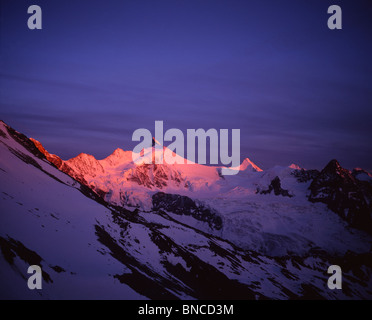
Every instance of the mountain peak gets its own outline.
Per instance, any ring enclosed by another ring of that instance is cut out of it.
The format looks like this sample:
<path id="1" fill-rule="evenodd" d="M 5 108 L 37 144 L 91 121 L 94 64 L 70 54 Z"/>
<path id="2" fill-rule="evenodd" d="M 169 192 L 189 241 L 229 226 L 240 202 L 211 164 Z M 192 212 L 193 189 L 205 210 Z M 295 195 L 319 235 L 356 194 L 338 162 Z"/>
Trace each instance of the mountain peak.
<path id="1" fill-rule="evenodd" d="M 336 159 L 332 159 L 325 167 L 322 171 L 322 172 L 326 172 L 339 174 L 341 175 L 345 173 L 345 172 L 349 172 L 348 170 L 344 169 Z"/>
<path id="2" fill-rule="evenodd" d="M 122 150 L 124 149 L 118 148 L 114 150 L 114 151 L 111 155 L 119 156 L 124 154 L 126 151 Z"/>
<path id="3" fill-rule="evenodd" d="M 104 159 L 99 161 L 102 163 L 106 162 L 109 166 L 117 166 L 121 164 L 131 162 L 132 160 L 132 151 L 126 151 L 120 148 L 116 148 L 113 153 Z"/>
<path id="4" fill-rule="evenodd" d="M 309 188 L 311 192 L 309 198 L 310 201 L 315 202 L 322 202 L 327 204 L 328 208 L 335 212 L 352 226 L 371 232 L 372 228 L 372 219 L 371 219 L 369 202 L 366 200 L 371 193 L 371 186 L 365 186 L 352 175 L 350 171 L 341 167 L 337 160 L 333 159 L 327 165 L 321 172 L 312 182 Z"/>
<path id="5" fill-rule="evenodd" d="M 341 166 L 338 161 L 337 159 L 333 159 L 328 163 L 327 167 L 329 165 L 338 167 L 342 167 Z"/>
<path id="6" fill-rule="evenodd" d="M 85 175 L 89 175 L 93 177 L 98 173 L 103 173 L 104 171 L 103 167 L 102 166 L 96 158 L 92 155 L 84 153 L 80 153 L 79 155 L 75 157 L 64 162 L 71 169 L 76 173 Z M 73 178 L 76 178 L 75 174 Z"/>
<path id="7" fill-rule="evenodd" d="M 88 164 L 90 165 L 98 163 L 98 160 L 92 155 L 85 153 L 81 153 L 76 156 L 64 162 L 70 165 L 84 164 L 83 163 L 88 165 Z"/>
<path id="8" fill-rule="evenodd" d="M 260 168 L 248 158 L 245 158 L 240 166 L 240 170 L 243 171 L 248 170 L 246 169 L 250 168 L 252 172 L 253 171 L 259 172 L 263 170 Z"/>
<path id="9" fill-rule="evenodd" d="M 69 160 L 78 159 L 82 159 L 91 158 L 95 158 L 94 156 L 86 153 L 81 153 L 79 154 L 75 157 Z"/>
<path id="10" fill-rule="evenodd" d="M 289 168 L 297 170 L 301 170 L 301 167 L 299 165 L 292 163 L 289 167 Z"/>

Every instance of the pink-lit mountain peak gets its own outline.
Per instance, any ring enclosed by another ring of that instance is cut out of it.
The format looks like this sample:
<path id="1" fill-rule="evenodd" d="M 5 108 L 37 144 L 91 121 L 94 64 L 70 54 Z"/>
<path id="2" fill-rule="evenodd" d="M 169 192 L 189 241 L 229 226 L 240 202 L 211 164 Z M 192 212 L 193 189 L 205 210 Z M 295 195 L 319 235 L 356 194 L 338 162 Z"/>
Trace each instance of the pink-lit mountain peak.
<path id="1" fill-rule="evenodd" d="M 129 164 L 127 163 L 132 162 L 132 151 L 125 151 L 121 148 L 117 148 L 113 153 L 104 159 L 98 161 L 104 165 L 112 166 L 112 167 L 124 164 Z"/>
<path id="2" fill-rule="evenodd" d="M 75 157 L 65 161 L 61 160 L 58 156 L 50 154 L 42 145 L 38 140 L 31 139 L 39 150 L 46 156 L 48 160 L 52 162 L 60 168 L 62 164 L 69 166 L 72 170 L 83 171 L 86 173 L 104 173 L 106 167 L 122 167 L 134 169 L 136 166 L 133 162 L 133 151 L 126 151 L 120 148 L 115 149 L 114 152 L 107 157 L 101 160 L 97 160 L 94 156 L 86 153 L 81 153 Z M 152 147 L 145 148 L 138 156 L 145 160 L 151 159 L 151 164 L 156 164 L 155 160 L 163 157 L 166 151 L 178 160 L 173 164 L 164 163 L 165 166 L 169 166 L 179 171 L 184 171 L 188 176 L 192 175 L 193 170 L 199 176 L 203 175 L 208 176 L 210 171 L 214 171 L 219 167 L 212 167 L 189 162 L 184 158 L 178 155 L 164 146 L 161 148 L 155 148 L 155 146 L 162 146 L 154 137 L 153 140 Z M 261 172 L 263 170 L 247 157 L 236 170 L 243 171 Z"/>
<path id="3" fill-rule="evenodd" d="M 80 174 L 87 175 L 94 177 L 98 174 L 103 174 L 104 170 L 102 166 L 98 160 L 92 155 L 84 153 L 80 153 L 79 155 L 74 158 L 68 160 L 63 163 L 68 166 L 76 172 Z"/>
<path id="4" fill-rule="evenodd" d="M 260 168 L 248 158 L 245 158 L 240 166 L 240 170 L 242 171 L 249 170 L 253 171 L 260 172 L 263 170 Z"/>
<path id="5" fill-rule="evenodd" d="M 158 189 L 167 192 L 188 194 L 218 192 L 222 186 L 228 187 L 230 183 L 234 184 L 234 180 L 224 178 L 220 176 L 221 166 L 208 166 L 196 163 L 188 163 L 186 159 L 176 154 L 166 147 L 161 145 L 154 139 L 154 145 L 144 149 L 138 154 L 118 148 L 110 155 L 104 159 L 98 160 L 92 155 L 82 153 L 75 157 L 66 161 L 61 160 L 57 167 L 61 170 L 92 189 L 111 203 L 119 205 L 132 202 L 145 207 L 151 205 L 148 193 Z M 236 170 L 250 174 L 258 173 L 262 170 L 247 157 Z M 161 159 L 167 153 L 178 160 L 173 164 L 158 164 L 156 160 Z M 38 148 L 48 159 L 52 159 L 48 153 L 39 142 Z M 134 163 L 132 156 L 151 161 Z"/>
<path id="6" fill-rule="evenodd" d="M 289 168 L 297 170 L 301 170 L 301 167 L 298 165 L 294 163 L 292 163 L 289 167 Z"/>
<path id="7" fill-rule="evenodd" d="M 92 155 L 84 153 L 81 153 L 75 157 L 64 162 L 70 164 L 74 164 L 83 163 L 89 165 L 94 165 L 98 163 L 98 160 Z"/>

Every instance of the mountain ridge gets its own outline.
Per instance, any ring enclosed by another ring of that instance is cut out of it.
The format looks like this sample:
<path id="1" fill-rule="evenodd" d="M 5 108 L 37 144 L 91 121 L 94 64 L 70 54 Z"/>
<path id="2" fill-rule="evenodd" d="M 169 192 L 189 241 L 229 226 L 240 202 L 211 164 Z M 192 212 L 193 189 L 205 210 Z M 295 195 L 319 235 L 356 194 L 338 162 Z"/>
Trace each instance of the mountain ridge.
<path id="1" fill-rule="evenodd" d="M 153 137 L 153 145 L 142 151 L 142 157 L 152 158 L 152 164 L 134 165 L 132 151 L 125 151 L 120 148 L 115 149 L 112 154 L 101 160 L 97 160 L 94 156 L 84 153 L 65 161 L 56 155 L 50 154 L 39 141 L 30 138 L 41 153 L 59 169 L 90 188 L 105 200 L 117 205 L 141 206 L 149 211 L 152 207 L 152 191 L 165 192 L 187 196 L 195 197 L 195 193 L 203 194 L 223 192 L 225 180 L 234 181 L 234 177 L 224 177 L 219 174 L 220 167 L 205 166 L 197 164 L 183 164 L 155 164 L 155 157 L 159 157 L 165 148 L 160 151 L 153 146 L 159 144 Z M 352 171 L 343 168 L 336 159 L 332 159 L 318 175 L 315 170 L 306 170 L 294 164 L 290 165 L 287 169 L 301 181 L 313 181 L 309 187 L 310 193 L 308 199 L 312 202 L 323 202 L 333 211 L 339 215 L 351 225 L 372 233 L 372 200 L 366 202 L 363 200 L 366 196 L 372 199 L 372 190 L 368 181 L 372 184 L 372 176 L 366 171 L 359 168 Z M 353 180 L 353 184 L 360 184 L 364 186 L 352 188 L 352 193 L 357 194 L 360 200 L 362 209 L 355 210 L 355 201 L 341 201 L 347 197 L 346 193 L 338 196 L 337 204 L 329 198 L 338 193 L 332 190 L 333 195 L 328 197 L 319 197 L 320 189 L 325 187 L 316 186 L 320 179 L 322 179 L 318 176 L 331 175 L 342 177 L 335 184 L 334 189 L 340 188 L 342 184 L 351 184 L 342 180 Z M 276 195 L 294 196 L 293 192 L 281 188 L 281 179 L 277 176 L 273 176 L 266 186 L 258 186 L 255 192 L 266 194 L 273 190 Z M 267 173 L 248 158 L 242 161 L 240 166 L 234 169 L 240 171 L 239 175 L 247 175 L 248 179 L 254 175 Z M 359 182 L 358 176 L 368 182 Z M 349 216 L 345 211 L 351 211 Z"/>
<path id="2" fill-rule="evenodd" d="M 239 182 L 249 180 L 250 185 L 235 187 L 228 193 L 223 192 L 202 202 L 196 202 L 191 197 L 153 193 L 154 207 L 149 211 L 138 208 L 130 210 L 105 201 L 85 185 L 57 169 L 27 137 L 0 124 L 0 201 L 1 205 L 0 242 L 0 262 L 1 298 L 32 299 L 85 299 L 89 298 L 142 299 L 369 299 L 372 295 L 371 237 L 357 230 L 350 232 L 343 220 L 325 208 L 325 204 L 305 202 L 305 194 L 310 182 L 298 182 L 293 169 L 277 167 L 270 171 L 239 175 L 232 180 Z M 29 290 L 26 285 L 27 267 L 35 262 L 41 265 L 43 272 L 43 291 Z M 326 269 L 335 262 L 343 267 L 343 291 L 328 290 Z M 279 179 L 281 188 L 296 192 L 292 198 L 254 192 L 258 186 L 268 186 L 275 177 Z M 209 223 L 217 230 L 209 230 L 204 225 Z"/>

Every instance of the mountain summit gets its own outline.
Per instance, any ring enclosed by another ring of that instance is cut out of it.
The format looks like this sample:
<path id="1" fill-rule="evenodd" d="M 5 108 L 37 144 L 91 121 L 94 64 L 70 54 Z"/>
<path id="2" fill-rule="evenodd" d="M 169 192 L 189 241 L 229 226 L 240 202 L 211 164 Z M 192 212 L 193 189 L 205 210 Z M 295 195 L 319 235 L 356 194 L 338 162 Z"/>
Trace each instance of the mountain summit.
<path id="1" fill-rule="evenodd" d="M 187 161 L 176 154 L 172 153 L 177 159 L 177 163 L 173 164 L 156 164 L 155 158 L 163 157 L 163 152 L 168 149 L 164 147 L 160 150 L 153 147 L 161 144 L 153 137 L 152 147 L 143 149 L 141 155 L 142 159 L 151 158 L 152 164 L 146 164 L 134 165 L 132 158 L 132 151 L 124 151 L 123 149 L 117 148 L 113 153 L 103 160 L 97 160 L 94 156 L 82 153 L 74 158 L 64 161 L 58 157 L 49 153 L 38 141 L 32 139 L 36 146 L 46 157 L 50 161 L 54 164 L 62 171 L 68 174 L 80 182 L 86 185 L 107 200 L 117 205 L 125 205 L 129 203 L 142 203 L 144 199 L 129 200 L 127 195 L 130 189 L 131 199 L 138 190 L 142 190 L 137 196 L 143 198 L 143 194 L 147 189 L 172 192 L 179 192 L 186 194 L 197 192 L 210 193 L 220 189 L 224 179 L 219 175 L 220 167 L 207 166 L 194 163 L 187 163 Z M 237 170 L 248 172 L 261 172 L 262 170 L 249 159 L 247 157 L 242 163 Z"/>

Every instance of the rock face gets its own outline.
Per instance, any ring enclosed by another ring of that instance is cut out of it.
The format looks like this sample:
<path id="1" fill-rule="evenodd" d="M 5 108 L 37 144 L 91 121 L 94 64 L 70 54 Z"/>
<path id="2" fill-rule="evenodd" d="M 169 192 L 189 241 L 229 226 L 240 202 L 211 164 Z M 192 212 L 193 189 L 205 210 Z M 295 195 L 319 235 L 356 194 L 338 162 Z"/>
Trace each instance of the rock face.
<path id="1" fill-rule="evenodd" d="M 40 151 L 30 139 L 23 134 L 15 130 L 11 127 L 6 124 L 1 120 L 0 121 L 0 125 L 2 125 L 13 139 L 23 146 L 29 151 L 34 154 L 37 158 L 41 159 L 45 159 L 45 155 L 41 152 Z M 0 136 L 6 139 L 7 139 L 6 133 L 1 130 L 0 131 Z"/>
<path id="2" fill-rule="evenodd" d="M 38 150 L 45 156 L 47 160 L 53 164 L 59 169 L 61 168 L 63 164 L 63 160 L 61 158 L 54 154 L 50 154 L 42 145 L 40 142 L 32 138 L 29 139 L 35 144 L 35 145 Z"/>
<path id="3" fill-rule="evenodd" d="M 261 194 L 269 194 L 273 191 L 276 196 L 281 195 L 287 197 L 294 197 L 287 191 L 289 190 L 282 189 L 280 179 L 277 175 L 271 182 L 268 189 L 266 190 L 257 191 Z"/>
<path id="4" fill-rule="evenodd" d="M 298 182 L 304 183 L 314 179 L 318 176 L 320 172 L 317 170 L 306 170 L 302 168 L 293 171 L 292 175 L 296 177 Z"/>
<path id="5" fill-rule="evenodd" d="M 198 201 L 195 201 L 188 197 L 175 194 L 167 194 L 162 192 L 158 192 L 152 196 L 153 210 L 160 210 L 162 209 L 174 213 L 178 215 L 184 215 L 191 216 L 196 219 L 200 221 L 207 222 L 212 230 L 213 229 L 220 230 L 222 227 L 222 219 L 215 210 L 206 206 L 202 203 Z"/>
<path id="6" fill-rule="evenodd" d="M 153 187 L 161 189 L 167 186 L 169 182 L 173 182 L 177 187 L 181 186 L 188 187 L 184 180 L 182 176 L 177 170 L 173 170 L 170 166 L 154 164 L 143 164 L 127 171 L 124 175 L 128 180 L 136 182 L 139 186 L 144 186 L 151 189 Z"/>
<path id="7" fill-rule="evenodd" d="M 360 181 L 353 176 L 351 172 L 341 167 L 337 160 L 331 160 L 328 164 L 312 182 L 309 188 L 310 192 L 309 200 L 313 202 L 321 202 L 327 204 L 328 208 L 336 213 L 354 227 L 365 230 L 372 233 L 372 185 L 365 181 Z"/>
<path id="8" fill-rule="evenodd" d="M 104 174 L 104 170 L 102 166 L 99 162 L 100 161 L 96 160 L 94 156 L 87 154 L 81 153 L 76 157 L 64 162 L 65 165 L 69 167 L 75 172 L 77 177 L 80 176 L 83 178 L 86 176 L 95 177 L 100 174 Z M 65 168 L 63 171 L 67 171 Z"/>

